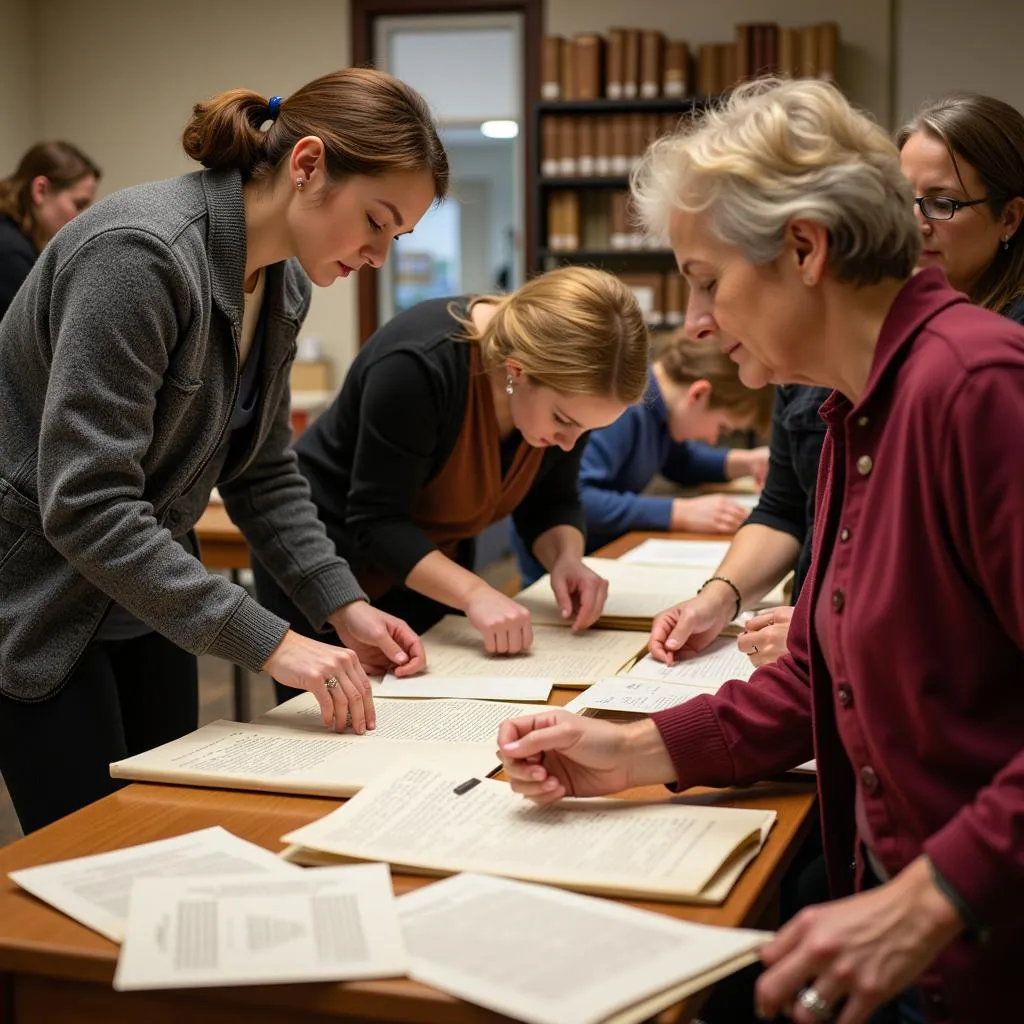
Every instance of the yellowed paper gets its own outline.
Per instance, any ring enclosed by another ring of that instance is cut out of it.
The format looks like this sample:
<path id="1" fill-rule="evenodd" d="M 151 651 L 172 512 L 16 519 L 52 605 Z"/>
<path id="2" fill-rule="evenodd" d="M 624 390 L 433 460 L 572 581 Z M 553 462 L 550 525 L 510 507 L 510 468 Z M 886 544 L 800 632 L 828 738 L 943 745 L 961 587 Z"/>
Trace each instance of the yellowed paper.
<path id="1" fill-rule="evenodd" d="M 566 800 L 541 809 L 514 794 L 506 783 L 486 779 L 463 792 L 455 792 L 462 779 L 427 769 L 413 769 L 378 780 L 337 811 L 283 837 L 282 841 L 333 854 L 440 872 L 475 871 L 555 884 L 574 889 L 605 894 L 702 901 L 704 888 L 735 853 L 749 844 L 760 846 L 763 825 L 774 821 L 775 813 L 692 805 L 678 799 L 653 804 L 614 799 Z"/>
<path id="2" fill-rule="evenodd" d="M 630 678 L 651 680 L 667 684 L 685 684 L 698 687 L 712 693 L 717 691 L 721 684 L 732 679 L 749 680 L 755 670 L 749 656 L 739 650 L 735 639 L 730 637 L 719 637 L 703 651 L 697 655 L 678 662 L 671 666 L 655 659 L 649 654 L 639 660 L 626 673 Z"/>
<path id="3" fill-rule="evenodd" d="M 399 915 L 410 957 L 412 977 L 441 990 L 529 1024 L 597 1024 L 658 994 L 670 993 L 670 1000 L 679 1000 L 678 985 L 700 983 L 708 972 L 747 959 L 769 938 L 768 933 L 697 925 L 615 903 L 535 884 L 464 873 L 398 898 Z"/>

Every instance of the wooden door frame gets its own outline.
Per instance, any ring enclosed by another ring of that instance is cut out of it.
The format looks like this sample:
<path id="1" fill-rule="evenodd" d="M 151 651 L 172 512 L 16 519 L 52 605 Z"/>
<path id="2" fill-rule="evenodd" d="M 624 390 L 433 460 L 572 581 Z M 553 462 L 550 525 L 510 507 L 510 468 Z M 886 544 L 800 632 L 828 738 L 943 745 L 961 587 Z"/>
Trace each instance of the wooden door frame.
<path id="1" fill-rule="evenodd" d="M 533 133 L 528 130 L 531 112 L 540 95 L 540 52 L 543 29 L 543 0 L 350 0 L 350 32 L 353 66 L 371 66 L 374 60 L 375 19 L 393 16 L 498 13 L 518 13 L 523 19 L 522 117 L 523 157 L 525 162 L 520 179 L 524 184 L 524 252 L 532 253 L 533 207 L 535 200 L 535 161 Z M 378 327 L 378 279 L 376 271 L 364 269 L 357 274 L 359 341 L 360 347 Z"/>

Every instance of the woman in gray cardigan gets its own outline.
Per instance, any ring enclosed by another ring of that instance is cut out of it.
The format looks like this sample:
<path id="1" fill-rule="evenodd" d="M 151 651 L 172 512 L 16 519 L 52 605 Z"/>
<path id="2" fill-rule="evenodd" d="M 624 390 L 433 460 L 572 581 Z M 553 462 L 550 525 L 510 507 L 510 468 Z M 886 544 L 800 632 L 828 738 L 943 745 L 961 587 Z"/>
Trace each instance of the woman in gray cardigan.
<path id="1" fill-rule="evenodd" d="M 283 101 L 236 89 L 196 106 L 183 145 L 208 170 L 115 193 L 72 222 L 48 244 L 0 326 L 0 768 L 26 833 L 112 791 L 108 762 L 172 739 L 197 726 L 196 654 L 212 653 L 316 695 L 326 725 L 363 731 L 376 723 L 365 668 L 418 672 L 424 662 L 420 641 L 405 623 L 373 609 L 328 540 L 291 453 L 288 376 L 311 288 L 384 261 L 392 238 L 409 230 L 447 189 L 448 165 L 427 106 L 410 87 L 378 71 L 348 68 L 313 81 Z M 192 532 L 214 485 L 263 565 L 322 632 L 333 628 L 346 647 L 303 637 L 229 581 L 204 571 Z"/>

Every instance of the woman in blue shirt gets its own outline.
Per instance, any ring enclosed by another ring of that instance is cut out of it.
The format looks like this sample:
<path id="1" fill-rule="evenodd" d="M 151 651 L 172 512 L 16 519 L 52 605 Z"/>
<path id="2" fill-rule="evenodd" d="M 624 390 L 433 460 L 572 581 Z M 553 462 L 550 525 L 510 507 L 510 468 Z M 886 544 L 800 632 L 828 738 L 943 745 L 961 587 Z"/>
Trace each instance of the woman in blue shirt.
<path id="1" fill-rule="evenodd" d="M 645 398 L 628 409 L 613 425 L 591 433 L 582 457 L 579 489 L 586 517 L 588 553 L 632 530 L 671 530 L 732 534 L 744 523 L 748 511 L 724 494 L 678 497 L 642 494 L 657 474 L 685 487 L 751 476 L 761 485 L 767 470 L 768 448 L 736 449 L 712 447 L 724 433 L 750 428 L 765 433 L 771 416 L 772 389 L 750 390 L 740 383 L 734 364 L 721 352 L 716 341 L 692 342 L 678 331 L 655 345 Z M 545 572 L 513 529 L 511 542 L 519 563 L 522 586 L 528 585 Z"/>

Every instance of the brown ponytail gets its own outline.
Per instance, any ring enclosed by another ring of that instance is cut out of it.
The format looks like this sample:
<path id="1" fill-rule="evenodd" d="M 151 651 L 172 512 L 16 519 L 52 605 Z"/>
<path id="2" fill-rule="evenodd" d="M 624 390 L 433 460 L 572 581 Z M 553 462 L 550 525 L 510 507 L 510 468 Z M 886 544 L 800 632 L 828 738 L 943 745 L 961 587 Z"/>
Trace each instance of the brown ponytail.
<path id="1" fill-rule="evenodd" d="M 336 182 L 354 175 L 378 176 L 393 171 L 428 171 L 433 178 L 435 198 L 441 200 L 448 192 L 448 162 L 428 105 L 414 89 L 388 74 L 369 68 L 348 68 L 317 78 L 286 98 L 272 112 L 269 99 L 247 90 L 232 90 L 196 104 L 182 139 L 186 154 L 209 168 L 237 169 L 245 181 L 269 178 L 303 137 L 316 135 L 325 145 L 327 174 Z"/>

